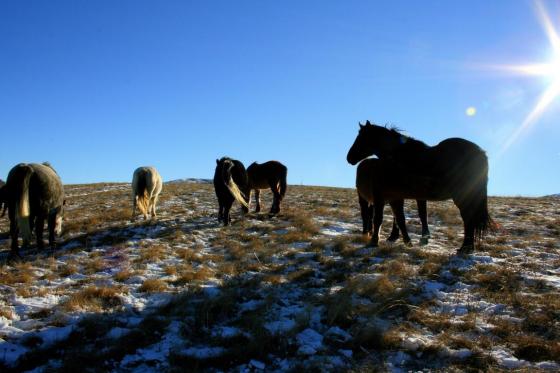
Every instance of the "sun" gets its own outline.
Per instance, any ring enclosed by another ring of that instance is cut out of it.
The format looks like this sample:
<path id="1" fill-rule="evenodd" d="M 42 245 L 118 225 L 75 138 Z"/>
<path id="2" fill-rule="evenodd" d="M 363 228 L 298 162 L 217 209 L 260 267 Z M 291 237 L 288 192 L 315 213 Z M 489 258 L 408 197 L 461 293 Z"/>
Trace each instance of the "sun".
<path id="1" fill-rule="evenodd" d="M 532 110 L 527 115 L 521 124 L 511 135 L 504 144 L 499 154 L 504 152 L 525 132 L 535 125 L 539 118 L 560 94 L 560 38 L 546 10 L 540 1 L 536 1 L 535 6 L 537 14 L 550 42 L 552 55 L 551 61 L 544 63 L 539 63 L 520 65 L 508 65 L 494 66 L 500 69 L 514 73 L 530 76 L 538 76 L 546 78 L 549 83 L 547 87 L 540 96 Z"/>

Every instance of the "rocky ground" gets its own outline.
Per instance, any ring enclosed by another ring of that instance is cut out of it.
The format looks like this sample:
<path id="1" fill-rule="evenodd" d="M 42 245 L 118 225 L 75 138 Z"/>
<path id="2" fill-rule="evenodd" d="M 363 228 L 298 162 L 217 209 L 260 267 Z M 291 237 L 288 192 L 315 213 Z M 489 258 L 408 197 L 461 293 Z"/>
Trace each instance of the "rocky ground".
<path id="1" fill-rule="evenodd" d="M 5 217 L 0 222 L 0 370 L 5 371 L 192 371 L 403 371 L 429 369 L 447 371 L 517 369 L 524 370 L 560 370 L 560 198 L 490 198 L 490 211 L 500 227 L 473 255 L 460 257 L 455 254 L 462 240 L 462 225 L 457 209 L 449 202 L 429 203 L 429 222 L 433 237 L 427 246 L 419 246 L 420 225 L 413 204 L 406 205 L 413 246 L 381 244 L 377 249 L 368 248 L 361 234 L 361 224 L 355 191 L 348 189 L 290 186 L 280 216 L 253 213 L 242 218 L 236 205 L 232 226 L 225 228 L 217 224 L 217 205 L 212 185 L 180 181 L 164 185 L 157 221 L 130 221 L 131 205 L 128 184 L 98 184 L 66 186 L 67 202 L 64 233 L 55 252 L 26 250 L 20 262 L 6 262 L 9 244 Z M 391 217 L 387 208 L 383 236 L 388 237 Z"/>

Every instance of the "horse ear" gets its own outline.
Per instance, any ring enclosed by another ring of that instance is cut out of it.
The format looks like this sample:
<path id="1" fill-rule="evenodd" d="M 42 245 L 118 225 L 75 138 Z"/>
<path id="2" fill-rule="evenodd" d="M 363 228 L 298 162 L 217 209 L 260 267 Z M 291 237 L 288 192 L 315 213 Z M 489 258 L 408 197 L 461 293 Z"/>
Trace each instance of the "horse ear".
<path id="1" fill-rule="evenodd" d="M 364 127 L 365 126 L 360 123 L 362 122 L 358 122 L 361 129 L 362 128 Z"/>
<path id="2" fill-rule="evenodd" d="M 370 126 L 371 124 L 369 120 L 366 121 L 366 126 Z"/>
<path id="3" fill-rule="evenodd" d="M 219 164 L 219 160 L 217 159 L 216 158 L 216 163 Z"/>

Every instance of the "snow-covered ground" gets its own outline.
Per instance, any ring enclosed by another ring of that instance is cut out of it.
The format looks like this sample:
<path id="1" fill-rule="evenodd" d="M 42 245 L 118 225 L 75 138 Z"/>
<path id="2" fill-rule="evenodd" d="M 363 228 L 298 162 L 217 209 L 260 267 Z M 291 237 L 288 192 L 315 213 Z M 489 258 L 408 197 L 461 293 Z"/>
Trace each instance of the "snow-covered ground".
<path id="1" fill-rule="evenodd" d="M 22 262 L 6 262 L 9 241 L 4 233 L 0 240 L 0 371 L 76 370 L 88 366 L 116 372 L 193 369 L 212 371 L 294 371 L 318 369 L 324 371 L 373 368 L 390 371 L 494 369 L 560 370 L 560 201 L 555 198 L 490 198 L 490 210 L 499 227 L 473 255 L 456 256 L 462 237 L 461 219 L 451 202 L 429 203 L 429 216 L 432 238 L 427 246 L 419 246 L 419 224 L 416 211 L 408 206 L 407 215 L 413 246 L 381 244 L 381 248 L 368 248 L 360 234 L 361 222 L 354 190 L 346 189 L 290 186 L 281 215 L 253 214 L 243 217 L 234 206 L 233 225 L 224 229 L 216 221 L 217 202 L 211 185 L 179 181 L 165 185 L 156 222 L 130 221 L 129 185 L 123 183 L 67 186 L 66 232 L 55 252 L 26 250 Z M 392 220 L 387 208 L 383 232 L 386 238 Z M 7 232 L 7 220 L 0 221 L 0 232 Z M 264 206 L 271 206 L 267 192 Z"/>

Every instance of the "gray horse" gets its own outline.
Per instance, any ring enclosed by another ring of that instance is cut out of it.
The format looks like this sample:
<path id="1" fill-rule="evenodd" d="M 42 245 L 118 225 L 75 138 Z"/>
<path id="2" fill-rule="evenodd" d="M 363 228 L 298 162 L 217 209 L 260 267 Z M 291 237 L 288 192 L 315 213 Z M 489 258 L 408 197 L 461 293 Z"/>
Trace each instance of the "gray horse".
<path id="1" fill-rule="evenodd" d="M 37 164 L 33 163 L 29 164 L 21 163 L 12 168 L 8 176 L 6 184 L 3 189 L 6 203 L 8 207 L 8 214 L 10 222 L 10 230 L 12 255 L 19 256 L 18 247 L 18 233 L 21 232 L 24 247 L 30 244 L 33 227 L 35 231 L 38 249 L 43 248 L 43 232 L 45 219 L 48 222 L 49 242 L 50 247 L 55 248 L 55 235 L 60 235 L 62 228 L 64 197 L 63 186 L 60 177 L 49 163 Z"/>

